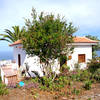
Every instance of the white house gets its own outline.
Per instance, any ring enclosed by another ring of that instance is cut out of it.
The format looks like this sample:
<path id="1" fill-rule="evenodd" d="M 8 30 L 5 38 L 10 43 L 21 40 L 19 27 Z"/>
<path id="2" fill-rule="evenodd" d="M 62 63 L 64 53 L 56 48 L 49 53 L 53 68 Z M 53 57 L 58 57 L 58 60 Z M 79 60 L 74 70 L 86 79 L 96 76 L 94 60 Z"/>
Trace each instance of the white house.
<path id="1" fill-rule="evenodd" d="M 30 57 L 30 56 L 26 54 L 25 50 L 23 50 L 23 47 L 21 43 L 21 40 L 19 40 L 17 41 L 12 44 L 9 45 L 12 47 L 13 47 L 13 51 L 14 61 L 15 61 L 17 66 L 15 67 L 14 65 L 15 69 L 17 68 L 18 70 L 18 67 L 22 67 L 23 70 L 26 66 L 26 62 L 27 63 L 29 67 L 29 71 L 31 74 L 31 71 L 35 71 L 39 73 L 40 76 L 43 76 L 43 69 L 42 65 L 44 65 L 40 63 L 40 60 L 38 56 L 36 56 Z M 51 66 L 53 71 L 57 73 L 59 73 L 60 65 L 59 61 L 57 60 L 59 59 L 55 59 L 55 61 L 50 63 L 53 64 Z"/>
<path id="2" fill-rule="evenodd" d="M 90 62 L 88 61 L 92 59 L 92 47 L 93 45 L 97 45 L 98 43 L 98 41 L 96 41 L 89 39 L 85 37 L 75 37 L 74 39 L 74 43 L 71 44 L 75 47 L 74 48 L 73 52 L 70 56 L 69 54 L 69 61 L 68 59 L 67 64 L 70 68 L 72 71 L 75 67 L 75 64 L 79 63 L 77 64 L 79 64 L 81 69 L 83 69 L 87 67 L 87 62 Z"/>
<path id="3" fill-rule="evenodd" d="M 29 71 L 31 74 L 31 71 L 37 71 L 41 77 L 42 75 L 43 77 L 43 68 L 41 63 L 40 62 L 39 56 L 38 58 L 37 56 L 29 57 L 26 53 L 24 49 L 23 51 L 23 46 L 21 42 L 21 40 L 19 40 L 9 45 L 12 47 L 13 47 L 13 51 L 14 61 L 16 63 L 8 65 L 7 65 L 3 67 L 1 67 L 1 77 L 3 82 L 7 85 L 13 86 L 11 85 L 15 84 L 15 86 L 18 79 L 18 70 L 17 72 L 18 67 L 23 70 L 25 67 L 26 63 L 27 63 L 29 67 Z M 86 68 L 87 64 L 87 63 L 91 58 L 92 60 L 92 45 L 97 45 L 98 41 L 91 40 L 85 37 L 74 37 L 74 42 L 72 44 L 68 44 L 70 49 L 70 46 L 73 46 L 74 48 L 73 53 L 68 55 L 67 55 L 69 59 L 68 60 L 66 64 L 70 67 L 70 70 L 73 70 L 75 68 L 75 64 L 78 63 L 79 63 L 81 69 L 82 69 Z M 59 61 L 57 60 L 59 59 L 55 59 L 55 60 L 52 64 L 52 70 L 56 72 L 57 73 L 59 73 L 60 65 Z"/>
<path id="4" fill-rule="evenodd" d="M 87 61 L 88 63 L 89 59 L 92 59 L 92 45 L 97 45 L 98 41 L 96 41 L 89 39 L 85 37 L 74 37 L 74 43 L 72 43 L 72 46 L 74 46 L 74 50 L 72 54 L 68 56 L 69 60 L 68 59 L 67 64 L 70 68 L 72 70 L 74 69 L 74 65 L 77 63 L 79 63 L 81 68 L 85 68 L 87 65 Z M 21 40 L 19 40 L 17 41 L 12 44 L 10 44 L 11 48 L 12 46 L 13 48 L 14 59 L 17 64 L 17 65 L 21 66 L 25 66 L 24 65 L 27 61 L 28 63 L 31 67 L 30 66 L 30 70 L 35 70 L 39 72 L 42 77 L 43 73 L 42 75 L 41 70 L 40 66 L 41 66 L 39 58 L 36 56 L 32 57 L 28 57 L 28 54 L 27 56 L 25 50 L 23 50 L 23 47 L 21 43 Z M 54 70 L 59 70 L 60 66 L 59 62 L 57 61 L 59 60 L 56 60 L 54 65 L 53 66 Z"/>

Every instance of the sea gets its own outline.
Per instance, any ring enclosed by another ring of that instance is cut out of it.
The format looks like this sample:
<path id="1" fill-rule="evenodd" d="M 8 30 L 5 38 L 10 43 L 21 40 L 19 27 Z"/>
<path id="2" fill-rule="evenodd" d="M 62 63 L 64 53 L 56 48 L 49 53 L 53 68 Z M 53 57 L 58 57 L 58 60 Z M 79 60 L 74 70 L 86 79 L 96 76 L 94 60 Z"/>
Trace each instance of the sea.
<path id="1" fill-rule="evenodd" d="M 96 51 L 97 56 L 100 57 L 100 51 Z"/>
<path id="2" fill-rule="evenodd" d="M 0 51 L 0 61 L 3 60 L 13 60 L 13 51 Z M 97 53 L 98 57 L 100 57 L 100 51 L 95 52 Z"/>
<path id="3" fill-rule="evenodd" d="M 0 51 L 0 61 L 3 60 L 13 60 L 13 51 Z"/>

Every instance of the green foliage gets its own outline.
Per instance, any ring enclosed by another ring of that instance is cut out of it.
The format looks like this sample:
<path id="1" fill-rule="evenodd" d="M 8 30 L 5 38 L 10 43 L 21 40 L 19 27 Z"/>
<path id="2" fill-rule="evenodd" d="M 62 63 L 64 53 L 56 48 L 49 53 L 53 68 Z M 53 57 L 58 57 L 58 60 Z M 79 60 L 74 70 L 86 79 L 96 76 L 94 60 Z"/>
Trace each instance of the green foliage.
<path id="1" fill-rule="evenodd" d="M 8 94 L 8 90 L 5 84 L 2 84 L 2 81 L 0 76 L 0 95 L 4 95 Z"/>
<path id="2" fill-rule="evenodd" d="M 43 61 L 43 62 L 47 60 L 48 59 L 56 58 L 60 56 L 60 53 L 62 52 L 62 48 L 64 50 L 66 46 L 66 43 L 68 43 L 72 42 L 72 35 L 74 31 L 75 33 L 75 27 L 74 29 L 71 22 L 69 25 L 62 19 L 60 19 L 60 17 L 55 18 L 54 15 L 50 14 L 51 15 L 44 15 L 42 12 L 39 16 L 39 18 L 36 18 L 36 13 L 34 9 L 34 12 L 31 14 L 34 15 L 34 16 L 32 16 L 33 20 L 30 27 L 27 28 L 29 29 L 25 40 L 23 40 L 23 44 L 25 49 L 28 54 L 34 54 L 40 57 L 41 61 Z M 35 17 L 35 20 L 34 18 Z"/>
<path id="3" fill-rule="evenodd" d="M 0 95 L 4 95 L 8 94 L 8 90 L 6 86 L 7 85 L 5 85 L 1 83 L 0 84 Z"/>
<path id="4" fill-rule="evenodd" d="M 47 67 L 50 67 L 50 60 L 53 60 L 60 57 L 62 55 L 64 55 L 70 51 L 70 48 L 65 44 L 72 43 L 73 41 L 73 36 L 72 36 L 75 31 L 76 33 L 76 28 L 71 24 L 73 23 L 66 23 L 65 19 L 64 18 L 60 18 L 59 14 L 56 18 L 53 14 L 45 15 L 42 11 L 38 16 L 37 13 L 34 8 L 33 10 L 32 8 L 32 20 L 31 22 L 28 18 L 28 20 L 26 20 L 26 25 L 28 30 L 26 35 L 25 37 L 27 38 L 23 39 L 23 46 L 27 53 L 27 54 L 32 55 L 37 55 L 40 59 L 40 61 L 45 63 L 45 67 L 47 71 Z"/>
<path id="5" fill-rule="evenodd" d="M 69 71 L 70 69 L 70 67 L 65 64 L 63 64 L 60 68 L 61 72 L 65 72 L 63 71 L 65 70 Z"/>
<path id="6" fill-rule="evenodd" d="M 1 76 L 0 78 L 0 84 L 2 81 Z"/>
<path id="7" fill-rule="evenodd" d="M 25 30 L 24 26 L 21 30 L 19 27 L 20 26 L 14 26 L 12 27 L 13 31 L 8 30 L 10 29 L 5 29 L 6 34 L 0 34 L 1 38 L 0 39 L 1 40 L 7 41 L 11 43 L 23 38 L 24 35 L 26 30 Z"/>
<path id="8" fill-rule="evenodd" d="M 94 73 L 99 67 L 100 69 L 100 58 L 95 58 L 91 60 L 88 64 L 88 70 L 92 73 Z"/>
<path id="9" fill-rule="evenodd" d="M 79 95 L 80 92 L 81 91 L 75 88 L 72 90 L 72 92 L 73 94 L 78 95 Z"/>
<path id="10" fill-rule="evenodd" d="M 72 79 L 70 80 L 77 81 L 86 81 L 90 79 L 92 79 L 92 73 L 91 73 L 87 70 L 79 70 L 71 72 L 70 78 Z"/>
<path id="11" fill-rule="evenodd" d="M 75 63 L 74 66 L 75 66 L 75 70 L 79 70 L 80 68 L 80 64 L 79 63 Z"/>
<path id="12" fill-rule="evenodd" d="M 72 75 L 71 78 L 73 81 L 80 81 L 80 74 L 75 74 L 77 75 Z"/>
<path id="13" fill-rule="evenodd" d="M 93 75 L 93 76 L 96 81 L 100 82 L 100 68 L 98 68 Z"/>
<path id="14" fill-rule="evenodd" d="M 43 84 L 42 86 L 41 84 L 40 89 L 44 91 L 49 89 L 45 86 Z"/>
<path id="15" fill-rule="evenodd" d="M 80 75 L 80 81 L 84 81 L 89 80 L 92 78 L 92 74 L 87 70 L 83 70 Z"/>
<path id="16" fill-rule="evenodd" d="M 89 100 L 93 100 L 90 98 L 86 99 Z"/>
<path id="17" fill-rule="evenodd" d="M 84 87 L 86 90 L 90 90 L 91 88 L 92 82 L 89 80 L 85 82 Z"/>
<path id="18" fill-rule="evenodd" d="M 52 78 L 48 78 L 45 76 L 41 78 L 41 82 L 43 86 L 44 84 L 47 88 L 48 87 L 52 84 Z"/>
<path id="19" fill-rule="evenodd" d="M 44 77 L 39 80 L 39 83 L 41 83 L 40 88 L 40 89 L 45 90 L 49 90 L 47 91 L 51 90 L 54 91 L 58 91 L 62 88 L 67 84 L 69 83 L 69 82 L 66 76 L 62 76 L 56 77 L 57 78 L 53 81 L 52 82 L 52 78 L 48 78 L 44 76 Z"/>
<path id="20" fill-rule="evenodd" d="M 60 55 L 60 66 L 61 66 L 66 63 L 67 59 L 67 56 L 65 55 Z"/>
<path id="21" fill-rule="evenodd" d="M 98 42 L 98 44 L 93 46 L 92 49 L 92 56 L 93 58 L 97 57 L 96 51 L 100 49 L 100 44 Z M 90 39 L 100 41 L 98 38 L 98 37 L 90 35 L 85 36 Z"/>

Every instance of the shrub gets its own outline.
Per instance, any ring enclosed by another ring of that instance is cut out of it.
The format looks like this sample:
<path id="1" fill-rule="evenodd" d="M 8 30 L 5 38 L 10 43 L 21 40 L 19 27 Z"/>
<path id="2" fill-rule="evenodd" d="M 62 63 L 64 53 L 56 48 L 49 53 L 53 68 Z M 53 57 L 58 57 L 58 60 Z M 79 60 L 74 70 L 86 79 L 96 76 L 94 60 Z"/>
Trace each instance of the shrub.
<path id="1" fill-rule="evenodd" d="M 62 88 L 67 84 L 68 84 L 68 81 L 66 76 L 62 76 L 56 77 L 54 81 L 52 81 L 52 78 L 48 78 L 44 76 L 44 77 L 41 78 L 40 82 L 41 84 L 40 89 L 45 90 L 50 90 L 54 91 L 52 90 L 58 91 Z"/>
<path id="2" fill-rule="evenodd" d="M 80 68 L 80 64 L 79 63 L 75 63 L 74 66 L 75 66 L 75 70 L 79 70 Z"/>
<path id="3" fill-rule="evenodd" d="M 40 89 L 44 91 L 48 89 L 46 86 L 41 85 L 40 88 Z"/>
<path id="4" fill-rule="evenodd" d="M 67 57 L 66 55 L 61 55 L 60 58 L 60 66 L 61 66 L 66 63 Z"/>
<path id="5" fill-rule="evenodd" d="M 86 90 L 90 90 L 91 88 L 92 82 L 90 81 L 86 81 L 84 87 Z"/>
<path id="6" fill-rule="evenodd" d="M 100 68 L 98 69 L 97 69 L 93 75 L 93 76 L 96 81 L 100 82 Z"/>
<path id="7" fill-rule="evenodd" d="M 8 94 L 8 89 L 7 89 L 5 84 L 0 83 L 0 95 L 4 95 Z"/>
<path id="8" fill-rule="evenodd" d="M 76 70 L 78 71 L 72 71 L 70 75 L 71 80 L 76 81 L 80 81 L 80 76 L 81 78 L 80 73 L 81 75 L 81 70 Z"/>
<path id="9" fill-rule="evenodd" d="M 60 71 L 62 75 L 68 75 L 69 73 L 70 67 L 65 64 L 64 64 L 60 67 Z"/>
<path id="10" fill-rule="evenodd" d="M 83 70 L 80 75 L 80 81 L 84 81 L 88 80 L 92 78 L 92 74 L 87 70 Z"/>
<path id="11" fill-rule="evenodd" d="M 72 92 L 73 94 L 78 95 L 79 95 L 80 92 L 81 91 L 75 88 L 72 90 Z"/>
<path id="12" fill-rule="evenodd" d="M 100 69 L 100 58 L 95 58 L 91 60 L 88 64 L 88 70 L 93 73 L 95 73 L 95 72 L 99 67 Z"/>
<path id="13" fill-rule="evenodd" d="M 69 71 L 70 69 L 70 67 L 65 64 L 64 63 L 61 67 L 60 71 L 61 69 L 61 73 L 62 72 L 65 70 Z"/>
<path id="14" fill-rule="evenodd" d="M 45 75 L 43 78 L 42 76 L 40 83 L 41 81 L 41 84 L 46 86 L 47 87 L 51 86 L 49 85 L 52 84 L 52 78 L 49 77 L 48 79 Z"/>

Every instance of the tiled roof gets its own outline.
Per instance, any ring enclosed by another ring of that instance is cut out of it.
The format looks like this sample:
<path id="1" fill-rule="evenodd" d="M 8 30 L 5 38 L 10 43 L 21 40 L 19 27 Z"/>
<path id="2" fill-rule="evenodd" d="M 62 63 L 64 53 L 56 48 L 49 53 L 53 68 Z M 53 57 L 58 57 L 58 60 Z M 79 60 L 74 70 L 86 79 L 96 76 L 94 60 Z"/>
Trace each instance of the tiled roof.
<path id="1" fill-rule="evenodd" d="M 92 40 L 88 38 L 84 37 L 74 37 L 73 39 L 75 44 L 76 43 L 98 43 L 98 41 Z M 22 43 L 22 41 L 20 40 L 18 40 L 13 43 L 8 46 L 12 46 L 17 45 Z"/>
<path id="2" fill-rule="evenodd" d="M 13 43 L 8 46 L 12 46 L 23 43 L 20 41 L 22 40 L 18 40 Z"/>
<path id="3" fill-rule="evenodd" d="M 98 43 L 98 41 L 89 39 L 90 38 L 82 37 L 74 37 L 74 43 Z"/>

